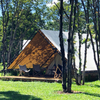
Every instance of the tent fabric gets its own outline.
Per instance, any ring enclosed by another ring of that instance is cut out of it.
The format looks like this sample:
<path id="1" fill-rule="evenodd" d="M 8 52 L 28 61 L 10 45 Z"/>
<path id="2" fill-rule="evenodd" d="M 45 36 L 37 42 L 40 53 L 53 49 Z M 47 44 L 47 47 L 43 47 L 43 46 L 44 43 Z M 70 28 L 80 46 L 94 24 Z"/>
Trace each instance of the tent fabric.
<path id="1" fill-rule="evenodd" d="M 46 72 L 47 75 L 51 75 L 55 73 L 51 72 L 55 70 L 54 66 L 57 67 L 59 65 L 64 66 L 62 64 L 62 60 L 60 59 L 62 59 L 60 55 L 58 54 L 57 54 L 54 59 L 50 64 L 48 67 L 48 70 Z M 67 68 L 67 61 L 66 63 L 66 70 Z"/>
<path id="2" fill-rule="evenodd" d="M 36 65 L 38 64 L 43 67 L 47 67 L 54 58 L 57 53 L 56 51 L 55 53 L 55 49 L 52 49 L 56 47 L 46 38 L 46 37 L 42 32 L 40 29 L 37 33 L 29 43 L 19 55 L 8 68 L 9 69 L 19 69 L 18 63 L 20 65 L 26 65 L 28 69 L 29 68 L 33 68 L 33 64 Z"/>
<path id="3" fill-rule="evenodd" d="M 27 68 L 33 68 L 33 64 L 37 65 L 38 64 L 42 67 L 48 67 L 48 69 L 52 67 L 54 60 L 56 56 L 56 55 L 60 54 L 60 46 L 59 35 L 59 31 L 45 30 L 39 30 L 35 36 L 33 38 L 23 50 L 19 55 L 8 68 L 9 69 L 19 69 L 19 68 L 18 64 L 23 65 L 25 65 L 26 63 Z M 91 45 L 90 47 L 87 51 L 87 58 L 86 69 L 84 70 L 89 71 L 97 70 L 96 66 L 94 62 L 92 47 Z M 68 43 L 67 42 L 68 32 L 63 32 L 63 37 L 65 42 L 64 43 L 65 56 L 67 60 Z M 76 64 L 76 68 L 79 69 L 79 61 L 78 52 L 76 52 L 75 53 L 75 58 Z M 84 58 L 84 52 L 85 48 L 84 43 L 81 48 L 83 49 L 81 49 L 82 55 L 82 66 L 83 68 Z M 77 41 L 75 45 L 75 46 L 77 50 L 78 51 L 79 47 L 79 40 L 77 32 L 76 35 L 76 40 L 74 41 Z M 86 34 L 81 36 L 83 36 L 83 38 L 86 38 Z M 57 52 L 55 52 L 56 50 L 57 48 Z M 59 56 L 58 58 L 55 60 L 58 60 Z"/>
<path id="4" fill-rule="evenodd" d="M 41 30 L 44 34 L 49 40 L 49 42 L 50 40 L 52 44 L 56 47 L 59 52 L 60 52 L 60 46 L 59 35 L 59 31 L 45 30 Z M 65 56 L 67 59 L 68 46 L 68 41 L 67 43 L 68 36 L 68 32 L 63 32 L 63 36 L 64 44 Z"/>

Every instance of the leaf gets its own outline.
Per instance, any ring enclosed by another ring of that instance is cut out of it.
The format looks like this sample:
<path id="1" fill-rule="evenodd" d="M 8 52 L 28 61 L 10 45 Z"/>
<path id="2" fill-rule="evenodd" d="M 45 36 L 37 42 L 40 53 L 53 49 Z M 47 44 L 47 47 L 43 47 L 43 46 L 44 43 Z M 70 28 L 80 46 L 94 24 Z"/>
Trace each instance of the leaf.
<path id="1" fill-rule="evenodd" d="M 75 24 L 76 28 L 78 28 L 78 26 L 79 25 Z"/>
<path id="2" fill-rule="evenodd" d="M 85 38 L 82 40 L 82 44 L 85 43 L 86 39 Z"/>
<path id="3" fill-rule="evenodd" d="M 74 45 L 77 41 L 73 41 Z"/>
<path id="4" fill-rule="evenodd" d="M 87 41 L 88 42 L 91 40 L 88 38 Z"/>

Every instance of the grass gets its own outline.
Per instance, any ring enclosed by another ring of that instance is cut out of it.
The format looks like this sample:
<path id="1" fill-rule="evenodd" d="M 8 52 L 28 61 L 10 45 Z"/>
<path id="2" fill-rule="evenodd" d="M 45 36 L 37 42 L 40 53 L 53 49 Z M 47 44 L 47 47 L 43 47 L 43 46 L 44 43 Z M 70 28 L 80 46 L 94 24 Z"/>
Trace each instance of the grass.
<path id="1" fill-rule="evenodd" d="M 76 91 L 80 91 L 83 93 L 69 94 L 58 94 L 57 91 L 62 91 L 62 87 L 61 83 L 55 83 L 39 82 L 29 82 L 13 81 L 4 81 L 0 80 L 0 100 L 100 100 L 100 81 L 88 82 L 83 86 L 77 86 L 74 82 L 72 85 L 72 90 Z"/>

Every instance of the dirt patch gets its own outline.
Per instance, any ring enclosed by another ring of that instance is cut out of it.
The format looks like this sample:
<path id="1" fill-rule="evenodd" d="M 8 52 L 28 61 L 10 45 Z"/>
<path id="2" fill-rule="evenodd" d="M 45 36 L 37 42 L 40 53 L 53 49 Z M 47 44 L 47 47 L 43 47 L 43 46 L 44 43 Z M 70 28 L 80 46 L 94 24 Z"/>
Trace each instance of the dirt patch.
<path id="1" fill-rule="evenodd" d="M 66 91 L 66 92 L 61 91 L 57 91 L 58 94 L 77 94 L 82 93 L 84 92 L 76 91 L 71 91 L 70 93 Z"/>

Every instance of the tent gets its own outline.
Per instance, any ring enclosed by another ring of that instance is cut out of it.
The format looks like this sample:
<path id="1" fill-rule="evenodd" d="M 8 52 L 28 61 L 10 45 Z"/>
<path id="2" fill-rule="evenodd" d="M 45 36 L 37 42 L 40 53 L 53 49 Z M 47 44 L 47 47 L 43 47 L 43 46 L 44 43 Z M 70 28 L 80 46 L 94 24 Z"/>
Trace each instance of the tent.
<path id="1" fill-rule="evenodd" d="M 37 65 L 38 63 L 41 67 L 46 68 L 47 68 L 46 74 L 51 74 L 50 72 L 50 68 L 51 70 L 54 64 L 58 65 L 58 64 L 62 65 L 61 55 L 60 48 L 59 35 L 59 31 L 45 30 L 39 30 L 36 34 L 31 41 L 29 41 L 28 45 L 22 48 L 24 49 L 22 51 L 19 55 L 8 68 L 9 69 L 19 69 L 19 68 L 18 64 L 22 65 L 26 65 L 28 69 L 29 68 L 33 68 L 33 64 Z M 86 71 L 97 71 L 97 70 L 94 60 L 93 55 L 92 48 L 91 45 L 87 52 L 87 56 Z M 67 42 L 68 32 L 63 32 L 63 36 L 65 43 L 64 41 L 65 56 L 67 60 L 67 58 L 68 43 Z M 81 51 L 82 53 L 82 66 L 83 68 L 84 58 L 84 54 L 85 46 L 83 43 Z M 79 61 L 78 52 L 75 53 L 76 59 L 75 59 L 76 61 L 76 68 L 79 69 Z M 76 46 L 77 52 L 79 48 L 78 49 L 79 45 L 78 35 L 76 32 L 76 40 L 77 42 L 75 46 Z M 86 34 L 85 35 L 84 33 L 83 38 L 86 38 Z"/>
<path id="2" fill-rule="evenodd" d="M 59 38 L 59 31 L 57 31 L 39 30 L 33 38 L 27 45 L 28 46 L 23 47 L 23 50 L 22 51 L 18 56 L 12 63 L 8 68 L 9 69 L 19 69 L 19 66 L 17 65 L 26 65 L 27 68 L 33 68 L 33 64 L 35 65 L 39 65 L 43 68 L 47 68 L 46 74 L 50 74 L 53 73 L 49 70 L 53 68 L 54 64 L 57 65 L 59 64 L 62 65 L 61 55 L 60 48 L 59 43 L 60 45 Z M 63 37 L 66 39 L 67 39 L 66 35 L 67 34 L 63 33 Z M 67 51 L 67 42 L 65 42 L 65 47 Z M 65 53 L 66 55 L 66 52 Z"/>

